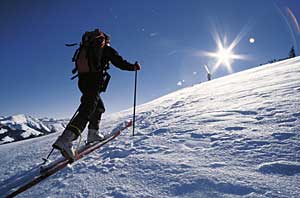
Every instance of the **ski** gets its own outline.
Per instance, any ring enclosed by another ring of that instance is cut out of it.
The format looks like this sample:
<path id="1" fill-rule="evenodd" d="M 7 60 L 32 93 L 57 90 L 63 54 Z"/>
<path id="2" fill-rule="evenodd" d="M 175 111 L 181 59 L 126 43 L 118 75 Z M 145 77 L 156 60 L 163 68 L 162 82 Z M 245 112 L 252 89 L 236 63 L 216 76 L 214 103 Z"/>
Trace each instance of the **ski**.
<path id="1" fill-rule="evenodd" d="M 63 157 L 60 157 L 59 159 L 52 162 L 47 165 L 42 165 L 29 171 L 29 175 L 25 174 L 20 176 L 11 184 L 7 184 L 8 191 L 6 197 L 8 198 L 13 197 L 21 193 L 37 184 L 62 169 L 66 167 L 71 162 Z M 130 121 L 122 124 L 118 127 L 111 133 L 105 136 L 104 140 L 83 146 L 79 148 L 77 152 L 76 159 L 73 163 L 79 160 L 85 156 L 96 150 L 104 145 L 114 139 L 121 134 L 121 132 L 131 126 L 132 126 L 132 121 Z"/>

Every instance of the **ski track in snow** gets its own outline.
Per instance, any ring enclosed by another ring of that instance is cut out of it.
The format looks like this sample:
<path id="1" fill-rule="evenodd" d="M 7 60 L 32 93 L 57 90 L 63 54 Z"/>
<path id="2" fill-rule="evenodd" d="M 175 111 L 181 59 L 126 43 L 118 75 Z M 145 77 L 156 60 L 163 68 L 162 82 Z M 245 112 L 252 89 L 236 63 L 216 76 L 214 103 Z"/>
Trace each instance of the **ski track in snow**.
<path id="1" fill-rule="evenodd" d="M 115 140 L 81 160 L 71 165 L 29 190 L 20 195 L 20 197 L 104 197 L 108 198 L 147 197 L 255 197 L 299 197 L 300 191 L 300 100 L 300 57 L 259 67 L 180 90 L 138 107 L 136 136 L 132 137 L 128 130 Z M 39 138 L 0 146 L 0 155 L 1 171 L 0 182 L 6 182 L 36 166 L 47 153 L 58 135 L 57 133 Z M 131 118 L 131 110 L 107 116 L 102 123 L 102 130 L 108 132 L 112 130 L 121 122 Z M 59 156 L 56 151 L 53 158 Z"/>

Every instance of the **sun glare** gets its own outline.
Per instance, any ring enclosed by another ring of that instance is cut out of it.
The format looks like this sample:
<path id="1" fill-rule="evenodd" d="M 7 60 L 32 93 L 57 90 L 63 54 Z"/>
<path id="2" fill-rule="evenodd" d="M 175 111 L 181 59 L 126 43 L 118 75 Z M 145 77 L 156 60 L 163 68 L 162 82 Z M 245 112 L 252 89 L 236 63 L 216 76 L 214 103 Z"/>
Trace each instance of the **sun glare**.
<path id="1" fill-rule="evenodd" d="M 224 64 L 226 65 L 230 65 L 231 55 L 232 57 L 232 51 L 231 53 L 230 49 L 223 49 L 225 48 L 221 49 L 217 52 L 217 56 L 220 61 Z"/>
<path id="2" fill-rule="evenodd" d="M 236 60 L 242 60 L 247 58 L 245 55 L 237 54 L 234 53 L 233 50 L 237 45 L 239 43 L 243 36 L 244 32 L 242 31 L 233 41 L 229 46 L 229 47 L 226 46 L 227 40 L 227 39 L 228 38 L 224 37 L 222 42 L 221 38 L 217 32 L 215 33 L 214 37 L 218 50 L 217 48 L 216 52 L 204 52 L 204 55 L 210 57 L 215 58 L 216 60 L 216 62 L 212 69 L 212 73 L 213 73 L 221 66 L 225 66 L 229 73 L 231 73 L 233 72 L 232 65 L 235 59 Z"/>

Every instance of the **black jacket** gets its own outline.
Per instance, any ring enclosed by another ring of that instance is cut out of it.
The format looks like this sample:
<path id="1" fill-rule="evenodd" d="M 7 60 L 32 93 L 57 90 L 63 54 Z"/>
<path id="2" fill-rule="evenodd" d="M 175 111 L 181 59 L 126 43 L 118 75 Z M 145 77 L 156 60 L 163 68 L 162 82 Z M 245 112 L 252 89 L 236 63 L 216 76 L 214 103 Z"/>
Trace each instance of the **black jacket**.
<path id="1" fill-rule="evenodd" d="M 133 71 L 134 71 L 134 64 L 129 63 L 129 62 L 121 57 L 115 49 L 109 46 L 105 46 L 103 50 L 101 65 L 108 67 L 108 66 L 110 62 L 115 66 L 122 70 Z"/>
<path id="2" fill-rule="evenodd" d="M 101 66 L 103 69 L 98 72 L 94 72 L 84 73 L 78 74 L 79 79 L 78 84 L 80 89 L 82 93 L 96 93 L 100 91 L 105 91 L 106 88 L 108 84 L 110 77 L 107 73 L 106 73 L 109 68 L 109 64 L 111 63 L 115 66 L 121 69 L 121 70 L 134 71 L 134 64 L 132 64 L 127 61 L 120 56 L 116 50 L 109 46 L 105 46 L 102 53 L 101 60 Z"/>

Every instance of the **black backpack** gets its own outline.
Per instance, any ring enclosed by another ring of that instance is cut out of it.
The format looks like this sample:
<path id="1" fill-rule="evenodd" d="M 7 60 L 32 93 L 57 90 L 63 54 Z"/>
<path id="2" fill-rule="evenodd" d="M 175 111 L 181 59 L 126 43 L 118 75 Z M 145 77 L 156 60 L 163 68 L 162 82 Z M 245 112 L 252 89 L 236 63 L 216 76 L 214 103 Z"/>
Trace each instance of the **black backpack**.
<path id="1" fill-rule="evenodd" d="M 103 72 L 103 87 L 102 91 L 105 91 L 107 86 L 110 79 L 110 76 L 107 71 L 109 67 L 105 65 L 101 65 L 102 61 L 103 50 L 106 45 L 109 45 L 110 39 L 110 37 L 98 29 L 94 29 L 96 30 L 89 32 L 85 32 L 82 37 L 82 40 L 79 47 L 75 52 L 71 61 L 75 63 L 75 67 L 72 71 L 73 74 L 78 74 L 71 78 L 72 80 L 79 76 L 78 75 L 87 73 L 96 72 Z M 65 44 L 68 46 L 72 46 L 79 45 L 76 43 L 74 44 Z"/>

